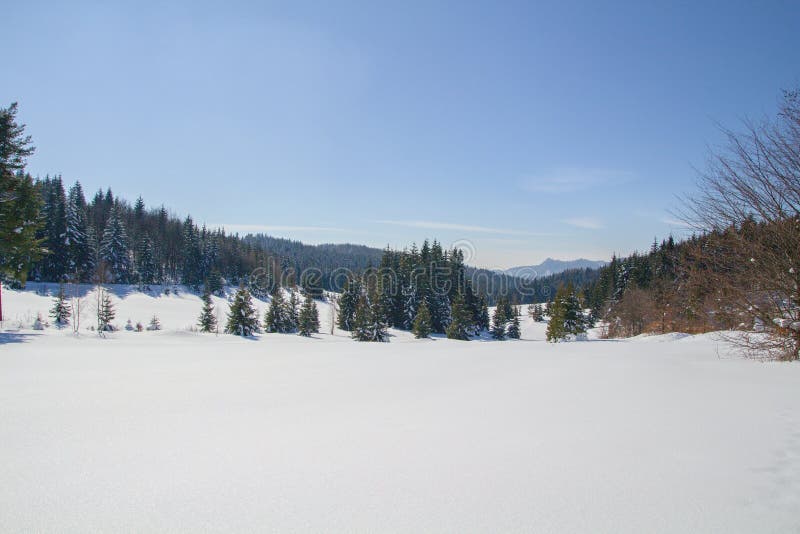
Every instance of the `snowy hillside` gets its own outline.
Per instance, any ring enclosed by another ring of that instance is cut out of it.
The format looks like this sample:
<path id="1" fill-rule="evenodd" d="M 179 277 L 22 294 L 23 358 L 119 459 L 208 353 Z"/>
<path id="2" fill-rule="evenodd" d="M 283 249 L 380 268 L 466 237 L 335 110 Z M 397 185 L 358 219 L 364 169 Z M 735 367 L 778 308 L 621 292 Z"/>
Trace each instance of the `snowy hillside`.
<path id="1" fill-rule="evenodd" d="M 712 335 L 642 337 L 629 340 L 545 344 L 544 326 L 524 318 L 521 341 L 461 342 L 444 339 L 418 340 L 397 331 L 391 343 L 356 343 L 341 332 L 305 337 L 269 333 L 254 340 L 189 332 L 200 309 L 200 298 L 184 291 L 151 297 L 116 287 L 117 323 L 145 321 L 157 313 L 165 328 L 159 332 L 116 332 L 103 339 L 86 331 L 79 337 L 53 328 L 32 332 L 25 323 L 51 306 L 51 299 L 31 291 L 3 291 L 7 330 L 0 333 L 0 530 L 10 532 L 170 531 L 413 532 L 794 532 L 800 530 L 800 417 L 794 408 L 800 383 L 800 365 L 745 361 Z M 329 308 L 320 306 L 323 332 L 329 324 Z"/>

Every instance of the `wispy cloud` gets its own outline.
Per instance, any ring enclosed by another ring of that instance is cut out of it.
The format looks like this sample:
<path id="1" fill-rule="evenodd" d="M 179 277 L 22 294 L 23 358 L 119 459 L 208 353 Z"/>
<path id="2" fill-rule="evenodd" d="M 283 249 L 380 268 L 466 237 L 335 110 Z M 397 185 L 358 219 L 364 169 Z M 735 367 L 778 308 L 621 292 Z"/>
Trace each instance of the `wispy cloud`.
<path id="1" fill-rule="evenodd" d="M 670 217 L 666 217 L 659 220 L 663 223 L 675 228 L 688 229 L 692 226 L 683 221 Z"/>
<path id="2" fill-rule="evenodd" d="M 347 232 L 347 229 L 335 227 L 317 226 L 297 226 L 275 225 L 239 224 L 209 224 L 208 226 L 212 228 L 223 228 L 229 233 L 238 233 L 242 234 L 251 233 L 264 233 L 269 234 L 299 232 Z"/>
<path id="3" fill-rule="evenodd" d="M 577 218 L 571 218 L 562 220 L 563 223 L 579 228 L 595 230 L 604 228 L 604 224 L 597 219 L 592 218 L 588 217 L 579 217 Z"/>
<path id="4" fill-rule="evenodd" d="M 617 184 L 629 181 L 634 177 L 631 172 L 619 170 L 594 168 L 563 167 L 551 170 L 551 171 L 525 177 L 522 183 L 522 188 L 529 191 L 547 193 L 567 193 L 596 187 L 600 185 Z"/>
<path id="5" fill-rule="evenodd" d="M 374 223 L 414 228 L 418 228 L 438 230 L 450 230 L 464 232 L 494 234 L 528 236 L 542 236 L 547 234 L 509 229 L 480 226 L 433 221 L 417 220 L 378 220 Z"/>

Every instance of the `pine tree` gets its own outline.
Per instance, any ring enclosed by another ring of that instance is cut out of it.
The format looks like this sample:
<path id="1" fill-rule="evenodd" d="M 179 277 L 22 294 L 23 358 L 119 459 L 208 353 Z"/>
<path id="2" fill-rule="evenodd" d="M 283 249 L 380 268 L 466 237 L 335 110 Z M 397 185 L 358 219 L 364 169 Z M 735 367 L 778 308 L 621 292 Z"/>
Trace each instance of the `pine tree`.
<path id="1" fill-rule="evenodd" d="M 418 308 L 416 316 L 413 322 L 412 331 L 417 339 L 425 338 L 429 337 L 432 332 L 431 325 L 431 317 L 426 303 L 423 301 Z"/>
<path id="2" fill-rule="evenodd" d="M 508 338 L 513 339 L 520 339 L 521 337 L 520 321 L 519 316 L 515 314 L 511 320 L 507 330 L 507 334 Z"/>
<path id="3" fill-rule="evenodd" d="M 508 321 L 507 317 L 505 313 L 505 307 L 498 305 L 495 310 L 493 318 L 493 323 L 491 329 L 491 334 L 494 339 L 499 340 L 504 340 L 506 337 L 506 325 Z"/>
<path id="4" fill-rule="evenodd" d="M 451 309 L 451 321 L 446 330 L 446 334 L 449 339 L 464 340 L 469 340 L 469 335 L 468 331 L 471 325 L 470 315 L 465 306 L 461 295 L 457 294 L 453 301 Z"/>
<path id="5" fill-rule="evenodd" d="M 290 297 L 287 306 L 287 316 L 288 320 L 287 327 L 287 332 L 293 332 L 297 330 L 298 326 L 299 317 L 298 312 L 298 302 L 297 297 L 295 291 L 292 290 L 290 293 Z"/>
<path id="6" fill-rule="evenodd" d="M 572 284 L 566 286 L 561 286 L 558 290 L 554 300 L 549 308 L 550 318 L 546 334 L 547 341 L 552 342 L 556 342 L 568 339 L 573 336 L 578 336 L 586 332 L 587 326 L 587 322 L 583 314 L 582 307 Z"/>
<path id="7" fill-rule="evenodd" d="M 149 331 L 160 331 L 162 328 L 160 321 L 156 315 L 153 315 L 147 327 L 148 332 Z"/>
<path id="8" fill-rule="evenodd" d="M 189 215 L 183 223 L 183 266 L 181 276 L 181 280 L 183 284 L 191 287 L 198 287 L 203 280 L 202 265 L 202 252 L 200 240 L 197 229 Z"/>
<path id="9" fill-rule="evenodd" d="M 352 331 L 355 323 L 356 311 L 361 293 L 360 283 L 353 277 L 348 277 L 339 300 L 339 308 L 337 320 L 339 328 L 346 331 Z"/>
<path id="10" fill-rule="evenodd" d="M 476 328 L 479 332 L 489 330 L 490 326 L 490 319 L 487 301 L 485 296 L 481 295 L 479 299 L 479 305 L 478 303 L 479 312 L 476 319 Z"/>
<path id="11" fill-rule="evenodd" d="M 308 337 L 313 333 L 319 333 L 319 319 L 317 307 L 311 294 L 307 294 L 299 313 L 298 326 L 298 331 L 300 335 Z"/>
<path id="12" fill-rule="evenodd" d="M 67 270 L 76 282 L 87 280 L 94 267 L 92 260 L 91 250 L 88 233 L 89 229 L 86 214 L 86 203 L 80 182 L 76 182 L 70 189 L 67 200 L 66 227 L 66 240 L 68 261 Z"/>
<path id="13" fill-rule="evenodd" d="M 109 293 L 103 289 L 99 289 L 98 302 L 98 311 L 97 315 L 98 321 L 98 332 L 114 331 L 112 323 L 115 317 L 115 310 L 112 302 Z"/>
<path id="14" fill-rule="evenodd" d="M 377 302 L 371 302 L 366 296 L 362 296 L 359 300 L 356 311 L 353 329 L 351 334 L 353 338 L 359 341 L 378 342 L 382 342 L 387 340 L 388 333 L 386 329 L 386 325 L 383 321 L 383 312 Z"/>
<path id="15" fill-rule="evenodd" d="M 256 312 L 249 292 L 242 284 L 237 291 L 231 304 L 226 327 L 226 333 L 243 336 L 250 336 L 259 331 L 259 324 Z"/>
<path id="16" fill-rule="evenodd" d="M 24 134 L 25 126 L 16 123 L 17 104 L 13 103 L 7 108 L 0 108 L 0 272 L 24 284 L 31 266 L 41 257 L 44 251 L 37 233 L 42 223 L 40 216 L 41 200 L 32 177 L 24 172 L 26 160 L 35 150 L 31 143 L 31 137 Z"/>
<path id="17" fill-rule="evenodd" d="M 265 316 L 264 325 L 265 331 L 271 333 L 287 333 L 292 331 L 292 321 L 289 312 L 289 305 L 284 298 L 283 289 L 279 286 L 275 286 L 272 292 L 269 306 Z"/>
<path id="18" fill-rule="evenodd" d="M 108 271 L 108 281 L 115 283 L 129 283 L 131 270 L 127 233 L 122 217 L 116 205 L 111 208 L 108 221 L 105 228 L 100 248 L 100 254 L 101 260 Z"/>
<path id="19" fill-rule="evenodd" d="M 135 269 L 138 283 L 141 289 L 148 289 L 149 285 L 155 283 L 156 273 L 156 268 L 154 256 L 154 249 L 152 241 L 149 236 L 145 235 L 140 241 L 135 260 Z"/>
<path id="20" fill-rule="evenodd" d="M 201 332 L 215 332 L 217 328 L 217 321 L 209 287 L 206 284 L 206 288 L 202 297 L 203 307 L 198 322 Z"/>
<path id="21" fill-rule="evenodd" d="M 55 297 L 53 307 L 50 312 L 50 316 L 53 317 L 55 324 L 60 327 L 69 325 L 71 314 L 71 307 L 66 297 L 63 284 L 59 286 L 59 294 Z"/>

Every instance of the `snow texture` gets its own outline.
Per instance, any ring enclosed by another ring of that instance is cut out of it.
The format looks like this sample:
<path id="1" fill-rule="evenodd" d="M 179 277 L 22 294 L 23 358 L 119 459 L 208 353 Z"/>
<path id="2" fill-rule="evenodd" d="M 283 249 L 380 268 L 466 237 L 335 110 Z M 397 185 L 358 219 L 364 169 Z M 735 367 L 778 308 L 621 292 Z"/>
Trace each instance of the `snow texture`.
<path id="1" fill-rule="evenodd" d="M 113 332 L 104 339 L 83 329 L 79 337 L 53 327 L 37 333 L 25 321 L 51 308 L 51 298 L 35 294 L 36 286 L 24 292 L 3 290 L 7 318 L 0 339 L 0 532 L 243 532 L 797 532 L 800 526 L 800 416 L 796 408 L 800 364 L 758 363 L 741 358 L 713 335 L 640 337 L 632 340 L 545 344 L 545 324 L 522 319 L 522 341 L 415 340 L 410 333 L 392 331 L 391 343 L 356 343 L 341 332 L 311 337 L 267 333 L 253 339 L 189 332 L 202 308 L 199 296 L 185 292 L 155 297 L 113 287 L 118 322 L 146 322 L 156 313 L 165 328 L 159 332 Z M 330 322 L 330 308 L 321 304 L 322 332 Z M 256 300 L 262 318 L 265 303 Z"/>

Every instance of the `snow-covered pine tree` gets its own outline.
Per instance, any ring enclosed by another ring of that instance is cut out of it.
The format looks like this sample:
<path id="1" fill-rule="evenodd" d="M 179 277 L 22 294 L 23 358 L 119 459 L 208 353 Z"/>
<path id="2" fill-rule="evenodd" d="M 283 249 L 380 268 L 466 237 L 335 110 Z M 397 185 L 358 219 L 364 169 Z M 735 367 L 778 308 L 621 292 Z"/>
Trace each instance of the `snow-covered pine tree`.
<path id="1" fill-rule="evenodd" d="M 138 249 L 135 260 L 135 268 L 137 281 L 141 290 L 149 289 L 150 284 L 155 284 L 156 272 L 156 268 L 154 256 L 154 249 L 152 241 L 148 235 L 144 235 L 140 240 Z"/>
<path id="2" fill-rule="evenodd" d="M 231 304 L 226 327 L 226 333 L 243 336 L 250 336 L 259 331 L 259 323 L 256 312 L 249 292 L 242 284 L 237 291 Z"/>
<path id="3" fill-rule="evenodd" d="M 509 324 L 507 331 L 507 335 L 509 339 L 520 339 L 521 337 L 520 321 L 519 317 L 516 313 L 512 318 Z"/>
<path id="4" fill-rule="evenodd" d="M 303 304 L 299 312 L 298 325 L 298 332 L 300 335 L 308 337 L 313 333 L 319 333 L 319 317 L 317 307 L 311 294 L 307 293 Z"/>
<path id="5" fill-rule="evenodd" d="M 489 330 L 490 326 L 490 318 L 487 301 L 485 295 L 481 295 L 479 298 L 479 302 L 478 307 L 479 311 L 475 321 L 476 327 L 479 332 Z"/>
<path id="6" fill-rule="evenodd" d="M 202 296 L 203 307 L 202 308 L 201 314 L 198 320 L 198 325 L 201 332 L 216 332 L 217 326 L 217 321 L 211 295 L 210 289 L 207 284 L 205 290 Z"/>
<path id="7" fill-rule="evenodd" d="M 158 331 L 162 329 L 162 327 L 160 321 L 156 315 L 153 315 L 147 327 L 148 332 L 149 331 Z"/>
<path id="8" fill-rule="evenodd" d="M 293 332 L 297 330 L 298 326 L 299 317 L 298 310 L 298 301 L 296 293 L 294 290 L 290 290 L 290 297 L 287 303 L 287 316 L 288 320 L 287 327 L 287 332 Z"/>
<path id="9" fill-rule="evenodd" d="M 386 341 L 388 334 L 385 323 L 383 320 L 384 313 L 378 300 L 374 298 L 370 300 L 366 296 L 362 296 L 359 300 L 356 312 L 352 333 L 352 337 L 358 341 L 379 342 Z"/>
<path id="10" fill-rule="evenodd" d="M 431 318 L 429 310 L 426 303 L 423 301 L 419 306 L 417 310 L 417 314 L 413 322 L 412 331 L 417 339 L 429 337 L 432 332 L 431 325 Z"/>
<path id="11" fill-rule="evenodd" d="M 108 272 L 108 281 L 115 283 L 130 283 L 131 265 L 126 228 L 118 208 L 115 204 L 111 209 L 108 221 L 104 230 L 100 248 L 100 257 Z"/>
<path id="12" fill-rule="evenodd" d="M 579 336 L 585 333 L 587 328 L 587 323 L 582 310 L 581 304 L 572 284 L 559 287 L 553 302 L 549 307 L 550 319 L 546 333 L 547 341 L 552 342 L 558 342 L 569 338 L 573 336 Z"/>
<path id="13" fill-rule="evenodd" d="M 54 299 L 53 307 L 50 311 L 50 316 L 52 316 L 57 327 L 61 327 L 69 325 L 71 314 L 71 307 L 65 293 L 63 283 L 59 287 L 59 291 L 57 295 Z"/>
<path id="14" fill-rule="evenodd" d="M 88 234 L 89 230 L 86 214 L 86 203 L 80 182 L 76 182 L 70 189 L 68 193 L 66 219 L 66 241 L 68 262 L 67 269 L 74 282 L 87 281 L 94 267 L 92 260 L 91 246 Z"/>
<path id="15" fill-rule="evenodd" d="M 346 331 L 352 331 L 355 323 L 356 312 L 361 294 L 361 290 L 360 285 L 354 277 L 348 277 L 339 300 L 338 323 L 339 328 Z"/>
<path id="16" fill-rule="evenodd" d="M 191 217 L 188 215 L 183 224 L 183 266 L 181 274 L 181 280 L 183 284 L 192 287 L 198 287 L 203 280 L 202 273 L 202 250 L 198 231 Z"/>
<path id="17" fill-rule="evenodd" d="M 491 327 L 491 334 L 494 339 L 499 340 L 504 340 L 506 337 L 506 326 L 508 321 L 505 308 L 498 303 L 498 305 L 495 310 L 493 318 L 493 323 Z"/>
<path id="18" fill-rule="evenodd" d="M 463 298 L 460 294 L 456 294 L 451 306 L 451 320 L 446 329 L 446 334 L 449 339 L 464 340 L 469 340 L 469 330 L 471 326 L 471 322 L 470 315 L 464 304 Z"/>
<path id="19" fill-rule="evenodd" d="M 273 333 L 287 333 L 292 331 L 292 321 L 289 312 L 289 305 L 286 301 L 281 287 L 276 285 L 271 294 L 270 303 L 264 319 L 264 328 L 266 332 Z"/>
<path id="20" fill-rule="evenodd" d="M 115 317 L 115 310 L 112 302 L 109 293 L 103 289 L 98 289 L 98 309 L 97 313 L 98 325 L 98 331 L 100 333 L 114 330 L 112 323 Z"/>

